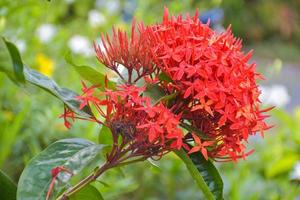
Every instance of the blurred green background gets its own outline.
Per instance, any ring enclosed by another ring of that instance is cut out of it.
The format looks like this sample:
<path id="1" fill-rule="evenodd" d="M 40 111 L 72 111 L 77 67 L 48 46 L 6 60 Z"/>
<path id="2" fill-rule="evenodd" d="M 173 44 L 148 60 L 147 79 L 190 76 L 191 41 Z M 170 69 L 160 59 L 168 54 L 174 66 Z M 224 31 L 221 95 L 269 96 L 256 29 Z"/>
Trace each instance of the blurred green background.
<path id="1" fill-rule="evenodd" d="M 233 33 L 243 39 L 246 50 L 255 49 L 254 58 L 257 62 L 260 70 L 268 80 L 262 82 L 262 103 L 277 106 L 272 112 L 270 122 L 276 126 L 266 133 L 263 140 L 259 135 L 250 139 L 249 146 L 257 150 L 246 161 L 242 160 L 238 163 L 217 163 L 225 185 L 225 198 L 234 200 L 245 199 L 300 199 L 300 106 L 299 82 L 300 68 L 300 0 L 294 0 L 185 0 L 164 1 L 158 0 L 84 0 L 54 0 L 50 2 L 45 0 L 0 0 L 0 34 L 16 43 L 26 64 L 55 79 L 59 84 L 80 92 L 80 77 L 64 59 L 65 54 L 70 50 L 76 55 L 75 60 L 81 64 L 86 64 L 99 68 L 104 67 L 96 61 L 92 46 L 93 41 L 99 42 L 100 32 L 111 32 L 112 25 L 124 29 L 129 29 L 133 15 L 139 21 L 143 20 L 146 24 L 160 22 L 164 6 L 167 6 L 172 14 L 194 12 L 197 7 L 201 13 L 214 8 L 221 8 L 224 19 L 217 22 L 218 27 L 232 25 Z M 63 112 L 63 104 L 37 88 L 25 88 L 21 90 L 4 75 L 0 73 L 0 168 L 9 174 L 17 182 L 20 174 L 28 161 L 48 145 L 58 139 L 73 137 L 83 137 L 97 142 L 100 127 L 92 123 L 82 122 L 75 123 L 71 130 L 67 130 L 58 116 Z M 146 162 L 110 171 L 101 178 L 105 184 L 99 182 L 95 184 L 103 194 L 105 199 L 164 200 L 201 199 L 201 193 L 181 162 L 172 153 L 158 162 L 156 167 Z"/>

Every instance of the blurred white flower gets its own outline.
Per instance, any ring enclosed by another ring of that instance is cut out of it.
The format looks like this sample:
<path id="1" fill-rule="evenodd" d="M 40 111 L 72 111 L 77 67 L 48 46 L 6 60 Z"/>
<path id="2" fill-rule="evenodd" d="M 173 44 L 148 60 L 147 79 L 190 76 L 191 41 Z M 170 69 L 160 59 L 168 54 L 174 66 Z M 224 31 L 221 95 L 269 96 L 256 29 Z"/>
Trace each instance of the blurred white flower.
<path id="1" fill-rule="evenodd" d="M 298 161 L 294 166 L 294 168 L 291 174 L 290 173 L 290 178 L 293 180 L 300 180 L 300 162 Z"/>
<path id="2" fill-rule="evenodd" d="M 55 35 L 57 31 L 57 29 L 54 25 L 50 24 L 41 24 L 43 25 L 39 26 L 36 32 L 37 35 L 39 39 L 42 43 L 47 43 L 51 41 L 51 40 Z"/>
<path id="3" fill-rule="evenodd" d="M 277 107 L 283 107 L 289 103 L 290 101 L 290 97 L 288 93 L 287 88 L 283 85 L 274 85 L 270 86 L 261 86 L 262 93 L 260 96 L 260 100 L 265 104 L 269 105 L 273 105 Z"/>
<path id="4" fill-rule="evenodd" d="M 79 35 L 75 35 L 69 40 L 68 45 L 72 52 L 76 54 L 81 54 L 86 56 L 90 56 L 94 53 L 93 52 L 92 46 L 88 38 L 84 36 Z"/>
<path id="5" fill-rule="evenodd" d="M 26 42 L 23 40 L 16 40 L 15 43 L 18 49 L 21 53 L 25 52 L 27 47 Z"/>
<path id="6" fill-rule="evenodd" d="M 102 25 L 106 23 L 106 19 L 104 15 L 96 10 L 91 10 L 88 14 L 88 20 L 91 27 L 97 27 Z"/>

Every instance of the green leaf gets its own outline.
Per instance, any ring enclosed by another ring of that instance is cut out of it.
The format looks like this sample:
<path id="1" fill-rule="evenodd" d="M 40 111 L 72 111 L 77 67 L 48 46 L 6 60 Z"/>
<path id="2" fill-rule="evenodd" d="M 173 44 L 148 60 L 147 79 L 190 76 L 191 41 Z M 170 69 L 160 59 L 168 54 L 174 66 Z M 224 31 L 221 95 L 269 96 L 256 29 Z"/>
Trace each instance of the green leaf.
<path id="1" fill-rule="evenodd" d="M 71 53 L 70 52 L 66 54 L 65 59 L 67 62 L 68 63 L 73 66 L 77 73 L 84 79 L 88 81 L 94 85 L 98 85 L 100 90 L 104 90 L 105 76 L 105 72 L 104 70 L 100 72 L 91 67 L 83 65 L 78 65 L 74 63 Z M 116 87 L 116 83 L 113 82 L 108 80 L 108 88 L 113 89 Z"/>
<path id="2" fill-rule="evenodd" d="M 16 198 L 16 194 L 17 188 L 15 184 L 13 182 L 5 173 L 0 170 L 0 199 L 3 200 L 15 200 Z"/>
<path id="3" fill-rule="evenodd" d="M 71 196 L 70 196 L 69 200 L 104 200 L 101 194 L 94 186 L 90 185 L 89 185 L 85 187 Z"/>
<path id="4" fill-rule="evenodd" d="M 0 38 L 0 71 L 5 73 L 10 79 L 17 83 L 23 83 L 25 79 L 26 81 L 43 89 L 52 94 L 62 101 L 72 110 L 76 113 L 82 116 L 88 117 L 93 115 L 91 111 L 88 107 L 84 107 L 83 110 L 79 109 L 80 101 L 75 98 L 79 95 L 71 90 L 64 88 L 59 87 L 55 81 L 44 75 L 26 66 L 22 63 L 21 57 L 16 47 L 13 43 L 6 41 L 2 38 Z"/>
<path id="5" fill-rule="evenodd" d="M 16 46 L 12 43 L 8 41 L 4 41 L 6 42 L 6 45 L 10 53 L 11 58 L 13 63 L 13 66 L 16 78 L 17 78 L 17 80 L 23 83 L 25 82 L 25 78 L 23 72 L 23 68 L 24 68 L 22 60 L 19 52 Z"/>
<path id="6" fill-rule="evenodd" d="M 191 175 L 194 179 L 199 187 L 203 192 L 205 196 L 207 199 L 211 199 L 222 200 L 223 198 L 223 182 L 215 166 L 209 161 L 205 160 L 205 159 L 201 154 L 196 152 L 188 155 L 183 149 L 179 151 L 175 151 L 176 154 L 182 159 L 185 164 Z"/>
<path id="7" fill-rule="evenodd" d="M 198 135 L 202 138 L 208 140 L 210 139 L 208 136 L 202 133 L 201 132 L 201 131 L 196 128 L 195 128 L 192 126 L 186 123 L 182 122 L 181 124 L 180 122 L 180 126 L 190 132 L 193 132 Z"/>
<path id="8" fill-rule="evenodd" d="M 102 125 L 102 127 L 98 136 L 98 142 L 101 144 L 107 144 L 107 145 L 111 144 L 113 139 L 112 138 L 112 134 L 110 128 L 109 128 L 106 126 Z"/>
<path id="9" fill-rule="evenodd" d="M 62 101 L 72 110 L 76 113 L 82 116 L 86 116 L 87 117 L 93 115 L 91 111 L 88 107 L 84 107 L 83 109 L 79 109 L 80 101 L 75 98 L 80 95 L 71 90 L 64 88 L 59 87 L 55 81 L 44 75 L 26 66 L 25 66 L 24 70 L 24 74 L 27 81 L 32 84 L 37 86 L 45 90 L 53 95 Z"/>
<path id="10" fill-rule="evenodd" d="M 104 145 L 98 145 L 83 139 L 76 138 L 72 139 L 68 139 L 60 140 L 52 144 L 39 154 L 31 160 L 22 173 L 18 184 L 17 199 L 20 200 L 45 200 L 51 178 L 51 170 L 58 166 L 63 166 L 73 172 L 73 174 L 76 174 L 89 165 L 89 164 L 99 153 L 102 149 Z M 65 187 L 70 178 L 71 178 L 69 174 L 65 172 L 61 172 L 59 175 L 59 180 L 55 186 L 55 190 L 53 191 L 52 196 L 56 196 L 61 189 Z"/>
<path id="11" fill-rule="evenodd" d="M 266 165 L 266 167 L 265 174 L 267 178 L 272 178 L 278 175 L 289 172 L 292 170 L 295 164 L 299 159 L 299 156 L 296 154 L 292 153 L 288 155 L 287 155 L 282 158 L 281 158 L 278 160 L 275 159 L 274 161 Z"/>
<path id="12" fill-rule="evenodd" d="M 155 84 L 148 84 L 146 87 L 146 89 L 143 94 L 148 97 L 150 97 L 153 104 L 157 104 L 155 103 L 159 102 L 159 100 L 165 96 L 165 92 L 164 91 L 159 85 Z"/>
<path id="13" fill-rule="evenodd" d="M 161 73 L 160 73 L 158 77 L 160 79 L 158 80 L 164 81 L 170 83 L 168 82 L 173 82 L 173 81 L 170 76 L 163 72 Z"/>
<path id="14" fill-rule="evenodd" d="M 0 125 L 4 126 L 1 128 L 0 137 L 0 168 L 10 154 L 13 148 L 12 148 L 15 143 L 17 140 L 16 139 L 25 121 L 24 120 L 28 111 L 30 107 L 30 103 L 26 102 L 23 109 L 14 117 L 12 121 L 6 121 Z"/>
<path id="15" fill-rule="evenodd" d="M 9 77 L 11 79 L 16 82 L 22 82 L 22 84 L 25 80 L 23 73 L 23 65 L 20 54 L 19 53 L 16 47 L 13 43 L 6 41 L 2 36 L 0 39 L 0 71 L 5 72 Z"/>

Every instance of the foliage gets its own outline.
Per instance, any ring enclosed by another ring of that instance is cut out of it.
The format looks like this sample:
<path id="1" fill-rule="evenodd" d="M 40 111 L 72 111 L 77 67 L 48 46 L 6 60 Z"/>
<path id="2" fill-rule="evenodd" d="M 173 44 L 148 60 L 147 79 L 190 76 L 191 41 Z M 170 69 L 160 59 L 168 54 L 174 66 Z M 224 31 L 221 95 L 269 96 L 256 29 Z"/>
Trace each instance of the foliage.
<path id="1" fill-rule="evenodd" d="M 102 146 L 98 146 L 88 142 L 72 139 L 74 140 L 65 140 L 59 141 L 51 145 L 44 151 L 39 154 L 28 163 L 21 176 L 19 182 L 17 194 L 17 199 L 49 199 L 55 197 L 64 185 L 58 187 L 55 183 L 59 173 L 63 170 L 69 173 L 69 175 L 75 175 L 97 155 Z M 84 117 L 92 117 L 93 115 L 88 106 L 85 110 L 86 105 L 82 106 L 77 103 L 78 99 L 76 95 L 71 91 L 66 89 L 60 89 L 55 82 L 46 77 L 34 70 L 29 69 L 20 62 L 19 69 L 15 69 L 14 64 L 16 59 L 21 61 L 17 48 L 11 43 L 5 46 L 6 41 L 4 41 L 0 49 L 9 52 L 7 57 L 2 57 L 1 62 L 6 64 L 0 66 L 0 69 L 4 72 L 18 84 L 25 81 L 22 79 L 17 78 L 21 72 L 22 77 L 28 82 L 38 86 L 52 94 L 61 100 L 73 112 Z M 95 168 L 93 173 L 85 178 L 76 185 L 65 191 L 58 199 L 63 199 L 65 194 L 69 197 L 78 198 L 77 196 L 90 198 L 88 194 L 82 191 L 90 192 L 90 188 L 89 184 L 93 182 L 100 175 L 107 169 L 124 164 L 120 162 L 113 163 L 118 151 L 122 154 L 121 148 L 115 152 L 113 148 L 107 156 L 108 161 L 100 168 Z M 214 199 L 209 188 L 204 189 L 206 184 L 197 172 L 200 168 L 195 168 L 191 172 L 196 180 L 202 180 L 202 182 L 198 182 L 206 197 L 210 199 Z M 208 165 L 203 165 L 201 169 L 201 173 L 213 167 Z M 195 159 L 185 163 L 190 170 Z M 113 147 L 118 142 L 113 134 Z M 204 179 L 210 185 L 213 179 Z M 9 47 L 17 50 L 14 52 L 9 51 Z M 206 160 L 197 160 L 197 165 Z M 67 182 L 70 177 L 59 181 Z M 179 156 L 184 160 L 188 160 L 182 156 L 185 152 Z M 216 199 L 221 199 L 222 197 L 216 195 Z M 108 159 L 112 156 L 112 162 Z M 9 70 L 9 66 L 11 68 L 15 70 Z M 46 174 L 51 170 L 51 174 Z M 217 188 L 222 191 L 223 188 Z M 122 156 L 118 159 L 122 160 Z M 123 137 L 123 142 L 126 140 Z M 64 124 L 68 127 L 70 125 Z M 217 172 L 214 167 L 215 173 Z M 216 188 L 211 189 L 215 190 Z"/>
<path id="2" fill-rule="evenodd" d="M 128 29 L 124 15 L 125 3 L 121 0 L 121 6 L 114 12 L 109 11 L 106 6 L 96 7 L 94 1 L 67 3 L 67 1 L 38 1 L 32 0 L 18 1 L 2 0 L 0 4 L 0 33 L 13 42 L 19 45 L 25 42 L 26 48 L 21 54 L 24 62 L 34 69 L 44 73 L 45 60 L 37 59 L 39 54 L 53 63 L 50 67 L 52 72 L 46 75 L 54 78 L 58 84 L 67 86 L 75 91 L 79 91 L 80 84 L 79 79 L 85 77 L 74 72 L 76 67 L 66 63 L 62 58 L 69 50 L 68 40 L 75 34 L 87 36 L 91 40 L 97 40 L 99 33 L 105 31 L 114 24 L 118 27 Z M 63 126 L 62 120 L 58 118 L 62 111 L 62 104 L 34 86 L 27 85 L 22 91 L 4 75 L 0 72 L 0 124 L 1 130 L 0 137 L 0 152 L 1 168 L 17 183 L 24 166 L 28 164 L 30 159 L 38 154 L 49 145 L 55 141 L 65 138 L 84 138 L 97 143 L 100 126 L 89 123 L 77 123 L 68 132 Z M 289 180 L 294 166 L 299 159 L 298 142 L 299 137 L 298 114 L 292 116 L 284 110 L 274 110 L 273 114 L 277 119 L 275 123 L 277 128 L 270 132 L 266 133 L 264 142 L 260 142 L 255 138 L 249 142 L 257 151 L 247 159 L 237 164 L 219 164 L 215 166 L 221 171 L 225 189 L 224 194 L 225 199 L 295 199 L 300 193 L 297 180 Z M 97 193 L 94 188 L 101 192 L 104 199 L 147 199 L 203 199 L 202 195 L 191 177 L 181 175 L 186 173 L 186 167 L 174 154 L 170 154 L 158 162 L 154 162 L 157 167 L 148 162 L 113 169 L 87 188 L 83 195 L 91 193 L 87 198 L 93 199 L 92 195 Z M 183 4 L 179 1 L 168 1 L 163 4 L 156 0 L 137 1 L 135 13 L 138 20 L 142 19 L 149 23 L 157 22 L 164 5 L 168 5 L 172 13 L 194 11 L 194 7 L 199 7 L 200 11 L 220 5 L 225 9 L 225 24 L 231 23 L 235 32 L 247 41 L 259 41 L 270 38 L 283 38 L 294 44 L 298 41 L 298 24 L 293 23 L 293 33 L 286 37 L 279 27 L 278 17 L 269 17 L 270 6 L 282 9 L 288 4 L 288 9 L 297 10 L 298 1 L 278 1 L 266 2 L 256 1 L 244 3 L 240 7 L 238 1 L 187 1 Z M 56 33 L 49 44 L 40 41 L 37 32 L 38 28 L 45 23 L 55 25 Z M 92 9 L 96 9 L 104 14 L 106 20 L 104 24 L 94 27 L 88 24 L 88 12 Z M 101 73 L 104 67 L 96 63 L 96 59 L 75 53 L 73 63 L 85 63 L 85 66 L 97 66 L 92 68 Z M 72 178 L 71 184 L 74 184 L 87 175 L 93 167 Z M 111 140 L 104 130 L 99 136 L 100 142 Z M 3 185 L 0 180 L 0 200 L 3 194 Z M 96 166 L 104 162 L 101 157 L 98 162 L 91 165 Z M 288 52 L 276 46 L 275 52 L 280 50 Z M 71 197 L 76 199 L 82 196 L 79 192 L 77 197 Z M 297 108 L 294 113 L 299 113 Z M 108 74 L 113 78 L 114 74 Z"/>

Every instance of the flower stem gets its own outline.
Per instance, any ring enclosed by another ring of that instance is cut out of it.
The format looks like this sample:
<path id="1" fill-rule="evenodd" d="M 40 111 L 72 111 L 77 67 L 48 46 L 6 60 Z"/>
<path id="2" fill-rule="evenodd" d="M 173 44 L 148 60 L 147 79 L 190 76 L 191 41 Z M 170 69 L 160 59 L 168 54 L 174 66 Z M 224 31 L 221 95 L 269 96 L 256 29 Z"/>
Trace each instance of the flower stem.
<path id="1" fill-rule="evenodd" d="M 144 158 L 144 157 L 128 161 L 125 161 L 136 156 L 138 156 L 138 154 L 132 154 L 126 157 L 121 157 L 124 155 L 121 153 L 126 153 L 127 151 L 122 152 L 121 149 L 114 154 L 113 155 L 114 151 L 111 152 L 111 160 L 107 161 L 104 165 L 86 177 L 74 186 L 67 190 L 55 200 L 66 200 L 72 195 L 80 190 L 89 184 L 94 181 L 106 171 L 114 167 L 127 165 L 133 163 L 141 161 L 143 161 L 147 158 Z"/>
<path id="2" fill-rule="evenodd" d="M 115 166 L 115 165 L 112 164 L 107 162 L 100 168 L 82 180 L 73 187 L 66 191 L 60 196 L 56 199 L 59 200 L 66 200 L 72 195 L 83 188 L 90 183 L 94 181 L 103 173 L 107 170 Z"/>

